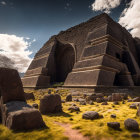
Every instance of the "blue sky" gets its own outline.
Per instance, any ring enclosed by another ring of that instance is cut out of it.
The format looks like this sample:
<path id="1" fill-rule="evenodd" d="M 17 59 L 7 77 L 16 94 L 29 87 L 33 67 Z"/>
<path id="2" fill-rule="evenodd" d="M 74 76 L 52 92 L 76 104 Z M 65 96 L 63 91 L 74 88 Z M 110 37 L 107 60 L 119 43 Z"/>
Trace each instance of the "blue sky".
<path id="1" fill-rule="evenodd" d="M 24 40 L 31 43 L 27 44 L 30 46 L 27 49 L 33 53 L 28 56 L 31 58 L 33 58 L 35 54 L 52 35 L 58 34 L 61 30 L 65 30 L 68 28 L 78 24 L 91 18 L 103 12 L 110 11 L 108 12 L 107 12 L 114 20 L 118 22 L 122 12 L 129 5 L 126 5 L 132 1 L 130 0 L 113 0 L 111 1 L 116 1 L 119 3 L 118 5 L 113 7 L 112 5 L 103 9 L 101 5 L 105 6 L 104 2 L 107 2 L 111 0 L 55 0 L 0 0 L 0 34 L 14 35 L 18 37 L 24 37 Z M 95 4 L 95 2 L 101 2 L 100 6 L 97 9 L 97 5 L 93 10 L 92 4 Z M 27 40 L 25 38 L 31 38 Z"/>

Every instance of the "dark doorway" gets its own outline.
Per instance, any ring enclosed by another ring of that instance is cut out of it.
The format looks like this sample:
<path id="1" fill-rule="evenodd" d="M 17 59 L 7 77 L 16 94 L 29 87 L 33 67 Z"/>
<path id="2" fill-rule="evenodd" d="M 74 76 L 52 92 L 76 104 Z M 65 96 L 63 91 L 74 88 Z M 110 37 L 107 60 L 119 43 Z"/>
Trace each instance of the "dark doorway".
<path id="1" fill-rule="evenodd" d="M 119 73 L 116 73 L 113 85 L 116 86 L 121 86 L 119 77 Z"/>
<path id="2" fill-rule="evenodd" d="M 119 53 L 116 53 L 116 58 L 120 60 L 121 58 Z"/>
<path id="3" fill-rule="evenodd" d="M 126 64 L 128 68 L 129 72 L 131 72 L 132 75 L 135 75 L 136 73 L 136 71 L 134 65 L 132 61 L 132 59 L 128 51 L 124 51 L 122 55 L 122 62 Z"/>
<path id="4" fill-rule="evenodd" d="M 73 47 L 69 45 L 59 44 L 57 44 L 55 51 L 55 57 L 56 73 L 56 81 L 54 82 L 64 82 L 66 80 L 68 73 L 70 73 L 72 71 L 75 61 L 75 53 Z"/>

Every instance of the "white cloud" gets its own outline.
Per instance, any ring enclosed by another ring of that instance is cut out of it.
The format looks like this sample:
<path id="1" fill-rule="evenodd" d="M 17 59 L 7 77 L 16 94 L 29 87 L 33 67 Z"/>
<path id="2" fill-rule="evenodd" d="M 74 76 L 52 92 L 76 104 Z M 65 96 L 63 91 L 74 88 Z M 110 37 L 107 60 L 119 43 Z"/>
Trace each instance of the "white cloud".
<path id="1" fill-rule="evenodd" d="M 33 53 L 32 52 L 28 50 L 28 49 L 31 44 L 31 42 L 29 42 L 25 41 L 25 38 L 21 37 L 17 37 L 16 35 L 0 34 L 0 55 L 2 55 L 8 57 L 14 64 L 15 62 L 15 67 L 17 67 L 18 71 L 21 72 L 25 72 L 30 63 L 32 59 L 28 56 Z"/>
<path id="2" fill-rule="evenodd" d="M 2 6 L 3 5 L 6 5 L 6 2 L 5 1 L 1 1 Z"/>
<path id="3" fill-rule="evenodd" d="M 111 8 L 112 9 L 120 5 L 121 1 L 122 0 L 95 0 L 95 1 L 92 5 L 92 10 L 95 11 L 104 11 L 104 12 L 109 14 L 111 12 Z"/>
<path id="4" fill-rule="evenodd" d="M 17 69 L 14 62 L 12 60 L 5 56 L 0 54 L 0 67 L 10 68 Z M 0 49 L 0 51 L 1 51 L 1 50 Z"/>
<path id="5" fill-rule="evenodd" d="M 135 37 L 140 37 L 140 0 L 132 0 L 129 4 L 127 8 L 125 8 L 120 17 L 119 22 L 122 26 L 126 27 L 126 29 L 131 30 L 130 33 Z"/>

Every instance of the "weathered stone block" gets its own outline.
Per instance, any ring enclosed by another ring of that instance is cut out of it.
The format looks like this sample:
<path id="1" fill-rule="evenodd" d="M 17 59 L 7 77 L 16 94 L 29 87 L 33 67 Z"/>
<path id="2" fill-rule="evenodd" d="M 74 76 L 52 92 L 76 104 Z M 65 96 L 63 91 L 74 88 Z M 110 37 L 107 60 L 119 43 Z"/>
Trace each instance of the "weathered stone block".
<path id="1" fill-rule="evenodd" d="M 39 109 L 42 114 L 51 113 L 63 112 L 62 111 L 61 99 L 60 95 L 56 94 L 50 94 L 48 95 L 44 95 L 44 96 L 40 101 L 40 108 Z"/>
<path id="2" fill-rule="evenodd" d="M 2 99 L 2 103 L 6 103 L 10 101 L 16 100 L 19 101 L 17 100 L 21 101 L 25 101 L 24 93 L 21 80 L 17 71 L 17 70 L 6 68 L 0 68 L 0 95 Z"/>
<path id="3" fill-rule="evenodd" d="M 9 102 L 5 104 L 3 104 L 2 109 L 2 123 L 10 129 L 17 131 L 20 131 L 33 129 L 37 129 L 41 128 L 46 127 L 45 123 L 43 121 L 42 117 L 40 113 L 37 109 L 35 109 L 31 106 L 25 103 L 26 102 L 15 101 L 11 101 L 13 102 Z"/>

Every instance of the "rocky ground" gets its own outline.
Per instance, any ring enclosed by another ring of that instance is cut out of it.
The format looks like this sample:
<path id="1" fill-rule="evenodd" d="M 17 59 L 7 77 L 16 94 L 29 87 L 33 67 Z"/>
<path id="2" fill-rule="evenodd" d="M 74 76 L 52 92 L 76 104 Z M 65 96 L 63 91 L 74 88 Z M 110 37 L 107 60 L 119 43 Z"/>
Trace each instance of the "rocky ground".
<path id="1" fill-rule="evenodd" d="M 119 140 L 123 140 L 140 139 L 140 132 L 139 128 L 140 122 L 140 117 L 136 114 L 140 114 L 140 112 L 137 111 L 139 107 L 140 97 L 131 97 L 126 94 L 122 93 L 118 94 L 114 94 L 107 96 L 101 93 L 94 94 L 92 93 L 85 93 L 74 91 L 73 92 L 65 89 L 50 89 L 47 91 L 42 90 L 30 91 L 26 91 L 26 93 L 30 93 L 25 95 L 28 103 L 36 108 L 40 108 L 42 113 L 42 110 L 46 106 L 40 103 L 40 99 L 43 101 L 51 98 L 51 102 L 46 105 L 48 106 L 49 104 L 49 108 L 43 112 L 43 119 L 48 128 L 46 129 L 27 131 L 29 132 L 14 132 L 5 127 L 0 124 L 0 140 L 6 139 L 23 140 L 21 139 L 28 140 L 41 140 L 45 139 L 54 140 L 62 140 L 67 139 L 74 140 L 86 140 L 90 139 L 99 140 L 115 140 L 115 139 Z M 62 105 L 58 99 L 59 94 L 61 97 Z M 57 98 L 57 100 L 54 99 Z M 47 113 L 44 112 L 47 111 Z"/>

